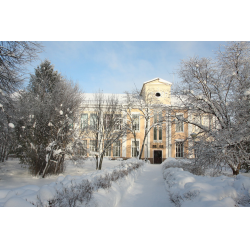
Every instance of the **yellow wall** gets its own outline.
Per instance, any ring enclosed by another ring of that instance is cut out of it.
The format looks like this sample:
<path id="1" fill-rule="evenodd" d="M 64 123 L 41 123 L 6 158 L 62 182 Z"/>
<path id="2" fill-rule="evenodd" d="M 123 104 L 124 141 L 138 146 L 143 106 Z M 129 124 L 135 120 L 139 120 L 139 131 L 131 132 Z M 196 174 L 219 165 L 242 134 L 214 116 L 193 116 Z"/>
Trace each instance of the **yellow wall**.
<path id="1" fill-rule="evenodd" d="M 140 148 L 140 150 L 142 145 L 144 134 L 145 122 L 143 118 L 141 116 L 140 121 L 140 130 L 136 133 L 136 137 L 137 141 L 139 139 L 140 141 L 140 145 L 139 143 Z M 134 137 L 132 133 L 130 133 L 127 135 L 126 148 L 126 157 L 131 157 L 132 151 L 132 146 L 131 148 L 132 140 L 134 140 Z M 141 113 L 140 110 L 136 109 L 134 109 L 130 111 L 132 112 L 130 113 Z M 144 155 L 145 147 L 143 153 L 142 158 L 144 158 Z"/>
<path id="2" fill-rule="evenodd" d="M 188 136 L 188 124 L 186 123 L 184 123 L 183 130 L 185 131 L 181 132 L 176 132 L 176 125 L 174 121 L 176 119 L 172 118 L 171 123 L 171 142 L 172 146 L 171 151 L 171 157 L 175 158 L 176 154 L 176 146 L 175 144 L 176 140 L 184 140 L 184 151 L 184 156 L 188 154 L 188 142 L 186 141 L 185 140 Z M 173 117 L 176 113 L 180 114 L 184 114 L 184 118 L 187 118 L 188 116 L 188 112 L 184 110 L 174 110 L 172 111 L 172 115 Z"/>
<path id="3" fill-rule="evenodd" d="M 171 105 L 171 84 L 166 83 L 162 83 L 158 78 L 154 80 L 144 84 L 142 88 L 141 94 L 144 100 L 154 103 L 161 103 L 167 105 Z M 150 148 L 150 152 L 148 156 L 150 158 L 154 158 L 154 150 L 161 150 L 163 159 L 167 158 L 167 149 L 166 151 L 167 143 L 166 126 L 164 123 L 162 126 L 162 141 L 154 141 L 154 128 L 152 128 L 149 134 L 150 140 L 149 146 Z M 188 136 L 188 124 L 184 123 L 184 132 L 176 132 L 176 126 L 172 119 L 171 130 L 171 157 L 175 158 L 176 154 L 175 149 L 175 144 L 176 140 L 185 140 Z M 144 136 L 145 120 L 142 116 L 140 119 L 140 130 L 136 134 L 136 139 L 140 141 L 140 150 L 141 148 Z M 132 149 L 131 144 L 134 138 L 132 133 L 128 133 L 126 143 L 126 158 L 130 158 L 132 153 Z M 179 109 L 181 110 L 173 110 L 172 115 L 175 113 L 183 113 L 185 118 L 187 118 L 189 112 Z M 188 152 L 188 143 L 187 140 L 184 144 L 184 157 Z M 146 150 L 148 148 L 144 147 L 142 158 L 146 158 L 144 157 L 147 156 Z M 134 109 L 131 113 L 140 113 L 139 109 Z M 156 97 L 155 95 L 158 91 L 161 95 L 160 97 Z M 153 118 L 152 118 L 149 126 L 153 124 Z M 90 115 L 91 111 L 89 112 L 84 112 Z M 113 154 L 112 149 L 111 151 L 111 157 Z M 88 149 L 89 147 L 89 138 L 88 140 Z M 156 145 L 156 148 L 153 148 L 153 145 Z M 163 145 L 163 148 L 160 148 L 160 145 Z M 122 153 L 122 147 L 121 149 L 121 155 Z M 164 114 L 161 115 L 164 117 Z"/>
<path id="4" fill-rule="evenodd" d="M 170 105 L 171 103 L 171 97 L 170 99 L 171 93 L 171 85 L 169 84 L 161 83 L 158 79 L 153 81 L 152 81 L 143 85 L 142 91 L 141 93 L 144 99 L 145 100 L 152 103 L 160 103 Z M 161 94 L 161 96 L 160 97 L 156 97 L 155 95 L 157 92 Z"/>

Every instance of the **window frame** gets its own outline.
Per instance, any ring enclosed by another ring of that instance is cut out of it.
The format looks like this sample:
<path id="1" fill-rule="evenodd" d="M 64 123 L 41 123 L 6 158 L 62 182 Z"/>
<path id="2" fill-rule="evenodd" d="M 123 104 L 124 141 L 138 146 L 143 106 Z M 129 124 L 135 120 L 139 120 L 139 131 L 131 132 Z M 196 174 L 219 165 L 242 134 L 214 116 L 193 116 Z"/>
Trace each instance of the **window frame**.
<path id="1" fill-rule="evenodd" d="M 132 128 L 134 131 L 134 125 L 138 125 L 139 126 L 135 126 L 139 128 L 137 130 L 135 127 L 135 131 L 138 132 L 140 131 L 140 114 L 138 113 L 132 113 L 131 117 L 132 116 L 133 123 Z M 136 124 L 134 123 L 135 119 L 134 121 L 134 116 L 138 116 L 138 123 Z"/>
<path id="2" fill-rule="evenodd" d="M 175 144 L 175 158 L 184 158 L 184 141 L 176 141 Z"/>
<path id="3" fill-rule="evenodd" d="M 104 156 L 107 157 L 111 157 L 111 144 L 105 151 Z"/>
<path id="4" fill-rule="evenodd" d="M 89 146 L 89 150 L 92 152 L 96 152 L 97 150 L 96 145 L 96 141 L 98 140 L 90 140 Z"/>
<path id="5" fill-rule="evenodd" d="M 115 114 L 115 118 L 116 116 L 115 121 L 114 130 L 121 130 L 122 126 L 122 115 L 120 114 Z M 118 120 L 118 124 L 117 122 Z"/>
<path id="6" fill-rule="evenodd" d="M 140 141 L 138 138 L 136 141 L 136 145 L 133 146 L 133 143 L 135 143 L 135 140 L 131 139 L 131 157 L 136 157 L 140 154 L 136 155 L 135 153 L 135 155 L 132 153 L 137 152 L 137 146 L 140 151 Z M 136 148 L 136 152 L 135 150 Z"/>
<path id="7" fill-rule="evenodd" d="M 90 125 L 91 127 L 94 126 L 92 127 L 97 128 L 97 118 L 97 114 L 93 113 L 90 113 Z M 93 117 L 95 117 L 96 118 L 94 121 Z"/>
<path id="8" fill-rule="evenodd" d="M 114 142 L 113 145 L 113 157 L 121 157 L 121 143 L 119 139 L 118 141 Z M 119 152 L 118 154 L 114 154 L 118 152 Z"/>
<path id="9" fill-rule="evenodd" d="M 175 129 L 175 132 L 184 132 L 184 121 L 181 121 L 176 118 Z M 183 120 L 184 116 L 184 114 L 183 113 L 179 113 L 175 115 L 177 116 L 176 117 L 178 116 L 179 118 L 181 116 Z"/>
<path id="10" fill-rule="evenodd" d="M 82 130 L 86 127 L 88 126 L 88 113 L 82 113 L 81 116 L 81 130 Z M 86 118 L 85 121 L 84 121 L 83 116 L 87 116 L 87 120 Z M 83 128 L 83 126 L 84 122 L 86 124 Z"/>

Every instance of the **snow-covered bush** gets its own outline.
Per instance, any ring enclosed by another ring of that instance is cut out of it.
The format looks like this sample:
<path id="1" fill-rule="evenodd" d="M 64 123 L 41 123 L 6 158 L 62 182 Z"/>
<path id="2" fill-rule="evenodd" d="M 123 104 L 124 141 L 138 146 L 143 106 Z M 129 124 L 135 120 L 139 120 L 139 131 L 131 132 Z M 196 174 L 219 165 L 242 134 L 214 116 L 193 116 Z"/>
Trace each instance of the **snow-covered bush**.
<path id="1" fill-rule="evenodd" d="M 192 206 L 201 207 L 224 206 L 250 206 L 250 178 L 242 175 L 239 175 L 235 178 L 222 175 L 218 177 L 196 176 L 187 171 L 185 171 L 181 168 L 175 167 L 176 168 L 171 167 L 163 169 L 163 177 L 165 181 L 165 185 L 168 192 L 170 196 L 170 200 L 177 206 Z"/>
<path id="2" fill-rule="evenodd" d="M 113 182 L 117 182 L 131 174 L 133 171 L 137 170 L 144 165 L 144 161 L 140 160 L 129 160 L 121 162 L 121 164 L 113 169 L 96 171 L 96 172 L 90 175 L 86 175 L 81 177 L 77 179 L 71 179 L 71 177 L 66 177 L 57 184 L 54 190 L 55 194 L 53 197 L 47 200 L 42 199 L 39 195 L 36 202 L 30 202 L 36 206 L 64 207 L 87 206 L 92 206 L 90 203 L 94 192 L 96 192 L 101 189 L 103 190 L 107 190 L 111 188 Z"/>
<path id="3" fill-rule="evenodd" d="M 204 167 L 200 167 L 194 164 L 194 163 L 193 159 L 178 159 L 178 160 L 174 158 L 168 157 L 162 164 L 162 168 L 163 170 L 167 168 L 173 167 L 182 168 L 183 170 L 188 171 L 193 174 L 198 175 L 204 175 L 205 173 L 205 169 Z"/>

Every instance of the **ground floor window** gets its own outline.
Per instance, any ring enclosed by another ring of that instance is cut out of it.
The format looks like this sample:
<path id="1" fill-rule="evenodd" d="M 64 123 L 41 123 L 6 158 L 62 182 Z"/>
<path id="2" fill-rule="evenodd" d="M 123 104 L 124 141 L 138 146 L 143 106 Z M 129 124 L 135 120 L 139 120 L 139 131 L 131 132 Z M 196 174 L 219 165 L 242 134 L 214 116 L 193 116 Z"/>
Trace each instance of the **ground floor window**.
<path id="1" fill-rule="evenodd" d="M 120 141 L 115 141 L 117 142 L 113 143 L 113 157 L 120 157 Z"/>
<path id="2" fill-rule="evenodd" d="M 95 140 L 90 140 L 90 151 L 95 152 L 97 151 L 97 146 L 96 148 L 97 144 L 96 146 L 97 141 Z"/>
<path id="3" fill-rule="evenodd" d="M 87 154 L 87 140 L 83 140 L 83 141 L 80 142 L 82 143 L 78 143 L 74 149 L 74 154 L 77 155 L 82 156 L 86 156 Z"/>
<path id="4" fill-rule="evenodd" d="M 106 149 L 104 156 L 111 156 L 111 147 L 108 147 L 110 148 Z"/>
<path id="5" fill-rule="evenodd" d="M 184 142 L 176 142 L 176 158 L 184 157 Z"/>
<path id="6" fill-rule="evenodd" d="M 134 142 L 136 141 L 132 141 L 132 157 L 137 157 L 139 153 L 139 141 Z"/>

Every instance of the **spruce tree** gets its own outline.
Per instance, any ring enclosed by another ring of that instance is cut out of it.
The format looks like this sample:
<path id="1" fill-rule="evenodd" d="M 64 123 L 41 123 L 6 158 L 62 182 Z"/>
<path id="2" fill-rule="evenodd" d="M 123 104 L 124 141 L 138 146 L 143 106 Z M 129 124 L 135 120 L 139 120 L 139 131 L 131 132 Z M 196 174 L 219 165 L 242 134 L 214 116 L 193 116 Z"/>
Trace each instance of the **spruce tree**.
<path id="1" fill-rule="evenodd" d="M 26 91 L 21 94 L 20 103 L 20 119 L 16 130 L 19 143 L 18 154 L 22 162 L 29 165 L 31 173 L 35 175 L 42 175 L 43 178 L 47 174 L 58 174 L 64 171 L 64 160 L 66 148 L 71 139 L 73 131 L 72 125 L 76 118 L 76 113 L 80 103 L 80 94 L 78 88 L 61 76 L 54 68 L 48 60 L 44 60 L 35 70 L 35 74 L 30 76 L 30 82 Z"/>

